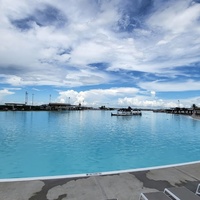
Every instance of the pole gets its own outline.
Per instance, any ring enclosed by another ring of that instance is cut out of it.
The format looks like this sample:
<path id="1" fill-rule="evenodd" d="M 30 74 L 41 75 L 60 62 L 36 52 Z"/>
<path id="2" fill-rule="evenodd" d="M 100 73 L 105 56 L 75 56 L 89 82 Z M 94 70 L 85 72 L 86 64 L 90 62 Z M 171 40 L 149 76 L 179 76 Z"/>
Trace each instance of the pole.
<path id="1" fill-rule="evenodd" d="M 34 94 L 32 94 L 32 107 L 34 103 L 33 104 L 34 98 Z"/>
<path id="2" fill-rule="evenodd" d="M 51 103 L 51 93 L 49 96 L 49 103 Z"/>
<path id="3" fill-rule="evenodd" d="M 28 92 L 26 90 L 25 95 L 25 105 L 29 104 L 28 103 Z"/>

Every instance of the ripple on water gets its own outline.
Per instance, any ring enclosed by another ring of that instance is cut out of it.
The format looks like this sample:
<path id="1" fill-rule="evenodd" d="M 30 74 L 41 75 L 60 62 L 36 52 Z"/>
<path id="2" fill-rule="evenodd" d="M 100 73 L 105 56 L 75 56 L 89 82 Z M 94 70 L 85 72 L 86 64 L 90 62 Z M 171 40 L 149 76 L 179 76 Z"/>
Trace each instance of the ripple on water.
<path id="1" fill-rule="evenodd" d="M 195 161 L 200 160 L 200 136 L 199 132 L 200 128 L 200 121 L 194 120 L 188 117 L 176 115 L 171 115 L 162 113 L 144 112 L 142 116 L 124 117 L 111 117 L 111 112 L 107 111 L 85 111 L 75 112 L 0 112 L 0 117 L 1 121 L 0 128 L 0 178 L 44 176 L 91 173 L 120 170 L 132 169 Z"/>

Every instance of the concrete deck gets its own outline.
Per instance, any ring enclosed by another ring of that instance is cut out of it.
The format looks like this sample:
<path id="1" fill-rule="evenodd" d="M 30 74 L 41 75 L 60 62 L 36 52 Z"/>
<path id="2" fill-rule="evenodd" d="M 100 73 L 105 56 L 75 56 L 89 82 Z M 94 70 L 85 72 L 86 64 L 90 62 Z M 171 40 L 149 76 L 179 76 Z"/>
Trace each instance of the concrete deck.
<path id="1" fill-rule="evenodd" d="M 6 182 L 0 182 L 0 199 L 3 200 L 109 200 L 138 200 L 141 192 L 163 191 L 165 187 L 184 186 L 195 193 L 198 183 L 200 183 L 200 163 L 196 164 L 193 164 L 166 168 L 146 170 L 147 171 L 128 172 L 109 175 L 98 175 L 75 178 L 65 178 L 46 180 L 38 180 Z"/>

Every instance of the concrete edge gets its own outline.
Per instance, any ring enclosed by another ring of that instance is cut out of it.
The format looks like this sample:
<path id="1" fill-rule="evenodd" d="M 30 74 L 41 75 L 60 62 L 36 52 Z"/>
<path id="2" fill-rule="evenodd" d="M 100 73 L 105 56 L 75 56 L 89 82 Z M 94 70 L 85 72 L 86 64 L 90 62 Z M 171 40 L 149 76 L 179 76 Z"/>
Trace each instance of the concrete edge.
<path id="1" fill-rule="evenodd" d="M 143 168 L 132 169 L 124 170 L 113 171 L 103 172 L 90 173 L 82 174 L 63 175 L 53 176 L 35 177 L 19 178 L 14 178 L 0 179 L 0 183 L 3 182 L 9 182 L 26 181 L 43 180 L 52 180 L 56 179 L 73 178 L 78 178 L 94 176 L 112 175 L 117 174 L 123 173 L 127 173 L 143 171 L 153 170 L 158 169 L 162 169 L 166 168 L 182 166 L 187 165 L 197 164 L 200 163 L 200 161 L 192 161 L 194 162 L 190 162 L 175 164 L 167 165 L 151 167 Z"/>

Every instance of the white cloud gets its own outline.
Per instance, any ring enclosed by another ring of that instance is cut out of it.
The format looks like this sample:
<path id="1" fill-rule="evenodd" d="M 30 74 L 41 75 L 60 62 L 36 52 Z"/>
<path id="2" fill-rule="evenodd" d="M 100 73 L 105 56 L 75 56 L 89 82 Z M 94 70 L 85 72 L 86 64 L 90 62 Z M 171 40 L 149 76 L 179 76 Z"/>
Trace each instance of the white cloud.
<path id="1" fill-rule="evenodd" d="M 141 98 L 137 98 L 138 97 L 134 98 L 122 98 L 124 99 L 120 98 L 118 101 L 118 104 L 122 106 L 130 106 L 144 108 L 168 108 L 175 107 L 178 105 L 173 101 L 168 101 L 160 99 L 153 99 L 155 100 L 149 99 L 149 100 L 139 97 Z"/>
<path id="2" fill-rule="evenodd" d="M 8 87 L 10 88 L 4 88 L 5 90 L 18 91 L 22 89 L 20 88 L 16 88 L 18 87 L 12 88 Z"/>
<path id="3" fill-rule="evenodd" d="M 182 108 L 183 107 L 192 107 L 193 103 L 194 104 L 199 107 L 200 107 L 200 96 L 197 97 L 189 98 L 179 100 L 179 102 Z"/>
<path id="4" fill-rule="evenodd" d="M 152 91 L 150 92 L 152 97 L 155 97 L 156 96 L 156 92 L 154 91 Z"/>
<path id="5" fill-rule="evenodd" d="M 170 31 L 174 34 L 179 34 L 185 32 L 187 32 L 190 28 L 194 29 L 194 23 L 196 24 L 199 17 L 200 9 L 200 4 L 194 4 L 196 3 L 191 4 L 191 1 L 187 0 L 183 1 L 170 1 L 163 3 L 167 6 L 163 9 L 160 9 L 151 16 L 148 21 L 151 25 L 155 26 L 160 27 L 165 30 Z"/>
<path id="6" fill-rule="evenodd" d="M 48 62 L 56 61 L 76 67 L 83 67 L 90 63 L 99 62 L 110 62 L 109 70 L 126 69 L 130 69 L 142 71 L 155 72 L 160 72 L 167 67 L 171 67 L 196 61 L 195 57 L 181 60 L 179 57 L 197 52 L 198 48 L 195 49 L 187 45 L 192 42 L 191 37 L 199 38 L 199 30 L 197 20 L 199 16 L 200 4 L 194 4 L 189 7 L 188 1 L 178 1 L 175 3 L 171 1 L 166 9 L 160 9 L 151 15 L 147 23 L 150 28 L 160 27 L 160 31 L 155 38 L 154 33 L 140 28 L 140 33 L 149 33 L 144 35 L 149 38 L 144 41 L 142 37 L 137 38 L 137 41 L 127 36 L 114 31 L 113 27 L 117 24 L 118 20 L 122 17 L 119 8 L 121 1 L 113 2 L 104 1 L 98 5 L 94 3 L 88 5 L 88 1 L 83 2 L 81 1 L 76 2 L 68 1 L 67 4 L 60 1 L 57 3 L 50 1 L 48 3 L 62 10 L 63 14 L 67 17 L 67 25 L 61 29 L 56 29 L 52 27 L 41 27 L 37 25 L 31 30 L 27 32 L 20 32 L 15 28 L 8 27 L 0 30 L 2 31 L 1 60 L 2 64 L 17 65 L 30 70 L 35 67 L 40 68 L 41 64 L 38 60 L 48 60 Z M 14 18 L 21 18 L 31 14 L 37 6 L 38 2 L 32 4 L 22 1 L 11 5 L 11 1 L 2 1 L 2 11 L 4 18 L 9 14 Z M 184 30 L 185 34 L 190 34 L 193 30 L 193 34 L 186 40 L 182 40 L 182 35 L 175 33 L 177 29 Z M 58 55 L 60 48 L 68 48 L 73 47 L 72 53 L 66 55 Z M 169 58 L 177 56 L 173 61 L 163 61 L 162 64 L 156 58 L 163 57 Z M 167 51 L 166 46 L 155 47 L 155 43 L 160 44 L 167 44 L 171 52 Z M 180 37 L 181 42 L 174 42 L 175 38 L 177 41 Z M 42 67 L 43 73 L 45 73 L 46 68 Z M 173 33 L 165 31 L 170 29 Z M 200 44 L 196 40 L 195 45 Z M 55 63 L 54 71 L 57 67 Z"/>
<path id="7" fill-rule="evenodd" d="M 77 7 L 78 4 L 71 1 L 69 4 L 70 9 L 64 9 L 66 6 L 60 6 L 65 14 L 69 17 L 68 26 L 61 29 L 55 29 L 52 27 L 41 27 L 35 24 L 32 30 L 24 32 L 18 30 L 10 25 L 6 28 L 0 28 L 1 35 L 0 60 L 0 68 L 7 68 L 7 66 L 14 66 L 16 71 L 20 71 L 20 75 L 12 74 L 12 71 L 8 72 L 9 74 L 5 80 L 7 83 L 15 85 L 35 85 L 56 85 L 54 86 L 63 85 L 63 77 L 73 76 L 73 68 L 75 68 L 78 75 L 84 77 L 86 76 L 86 70 L 87 70 L 89 79 L 92 72 L 93 74 L 98 79 L 104 78 L 104 83 L 109 82 L 108 76 L 103 77 L 103 72 L 98 75 L 99 71 L 95 71 L 91 72 L 87 69 L 83 70 L 82 69 L 87 68 L 87 64 L 92 63 L 100 62 L 104 61 L 108 54 L 111 50 L 110 47 L 103 43 L 104 39 L 104 35 L 107 37 L 100 25 L 112 24 L 103 16 L 99 16 L 94 19 L 93 12 L 90 6 L 83 6 L 87 8 L 84 13 L 86 15 L 83 21 L 79 20 L 84 18 L 81 18 L 75 15 L 83 14 L 82 8 Z M 20 3 L 15 3 L 8 9 L 2 10 L 4 17 L 9 15 L 12 18 L 20 19 L 33 12 L 35 7 L 29 8 L 30 5 L 23 1 Z M 76 78 L 74 83 L 72 79 L 65 82 L 69 83 L 70 80 L 70 86 L 84 85 L 86 83 L 80 78 L 78 84 Z M 72 48 L 72 52 L 69 54 L 60 54 L 60 50 L 63 50 Z M 3 1 L 3 6 L 4 8 L 12 2 Z M 116 21 L 115 11 L 113 11 L 113 17 L 109 16 L 109 20 L 111 20 L 111 18 Z M 89 83 L 93 84 L 102 83 L 102 81 L 92 82 L 92 79 Z M 84 30 L 79 30 L 78 26 L 86 26 Z M 78 12 L 72 12 L 73 9 L 78 9 Z M 24 11 L 22 15 L 20 15 L 22 8 Z M 26 80 L 26 76 L 31 79 Z M 53 73 L 54 78 L 50 77 Z M 11 8 L 13 12 L 9 12 Z M 88 9 L 91 13 L 87 13 Z M 101 15 L 105 14 L 103 11 Z M 88 22 L 89 19 L 93 20 Z M 62 64 L 62 70 L 60 67 Z M 70 4 L 70 3 L 72 6 L 72 10 Z"/>
<path id="8" fill-rule="evenodd" d="M 41 91 L 40 89 L 36 88 L 33 88 L 31 89 L 38 92 Z"/>
<path id="9" fill-rule="evenodd" d="M 180 98 L 179 100 L 175 99 L 169 99 L 171 100 L 153 98 L 145 96 L 135 96 L 137 97 L 130 98 L 124 97 L 126 98 L 119 98 L 118 101 L 118 105 L 121 106 L 128 106 L 144 108 L 151 108 L 155 109 L 160 108 L 166 108 L 183 107 L 189 108 L 192 107 L 192 104 L 197 104 L 195 105 L 200 106 L 200 96 L 191 98 Z"/>
<path id="10" fill-rule="evenodd" d="M 84 103 L 84 105 L 93 106 L 101 106 L 102 104 L 106 104 L 112 106 L 116 106 L 117 104 L 117 99 L 121 97 L 128 96 L 128 97 L 137 95 L 138 89 L 134 88 L 111 88 L 109 89 L 95 89 L 84 91 L 79 92 L 72 90 L 65 91 L 59 92 L 60 95 L 57 100 L 60 102 L 68 102 L 70 96 L 70 101 L 73 105 L 74 104 Z"/>
<path id="11" fill-rule="evenodd" d="M 86 85 L 95 85 L 102 84 L 109 81 L 110 77 L 109 77 L 104 73 L 100 71 L 99 72 L 88 70 L 90 69 L 83 69 L 83 70 L 71 72 L 66 75 L 65 80 L 63 80 L 63 84 L 66 86 L 70 87 Z"/>
<path id="12" fill-rule="evenodd" d="M 154 31 L 154 37 L 152 34 L 149 38 L 153 39 L 146 43 L 146 50 L 143 52 L 146 58 L 144 63 L 140 63 L 141 68 L 145 70 L 149 70 L 151 72 L 156 71 L 160 73 L 170 70 L 173 73 L 173 67 L 184 66 L 189 65 L 194 62 L 198 62 L 198 50 L 200 46 L 199 39 L 200 31 L 199 26 L 200 8 L 200 4 L 195 3 L 191 4 L 191 1 L 187 0 L 185 1 L 171 1 L 163 2 L 162 1 L 163 5 L 157 8 L 157 12 L 156 10 L 147 21 L 148 26 Z"/>
<path id="13" fill-rule="evenodd" d="M 178 103 L 177 99 L 173 99 L 169 100 L 154 98 L 156 97 L 151 95 L 156 93 L 154 91 L 150 92 L 149 96 L 147 95 L 139 95 L 138 90 L 139 89 L 133 88 L 111 88 L 109 89 L 103 89 L 105 90 L 100 89 L 83 91 L 78 92 L 73 90 L 61 91 L 59 92 L 59 96 L 57 99 L 58 102 L 67 103 L 69 103 L 77 105 L 80 103 L 83 105 L 88 106 L 98 107 L 104 105 L 108 107 L 127 107 L 129 106 L 139 108 L 170 108 L 179 106 L 179 102 L 181 107 L 191 107 L 191 106 L 194 102 L 196 105 L 200 105 L 199 103 L 200 97 L 182 99 L 180 98 Z"/>
<path id="14" fill-rule="evenodd" d="M 192 91 L 199 90 L 200 82 L 200 81 L 187 80 L 189 81 L 179 82 L 173 82 L 175 83 L 169 82 L 154 81 L 152 82 L 142 82 L 138 84 L 138 86 L 146 90 L 160 92 L 167 92 L 174 91 L 178 92 L 179 91 Z"/>
<path id="15" fill-rule="evenodd" d="M 114 81 L 115 77 L 114 76 L 110 76 L 110 77 L 105 73 L 98 70 L 89 69 L 84 69 L 68 71 L 64 69 L 56 68 L 58 69 L 51 69 L 53 65 L 49 65 L 49 69 L 44 73 L 38 74 L 38 72 L 36 71 L 30 72 L 26 74 L 10 75 L 0 74 L 0 83 L 5 84 L 5 83 L 14 86 L 36 86 L 43 85 L 50 86 L 69 87 L 67 88 L 80 86 L 95 85 L 102 84 L 106 82 L 108 82 L 113 79 Z"/>
<path id="16" fill-rule="evenodd" d="M 76 87 L 90 85 L 101 86 L 115 82 L 119 83 L 126 80 L 126 73 L 123 73 L 123 79 L 120 73 L 114 76 L 111 72 L 116 72 L 122 70 L 147 72 L 171 78 L 180 74 L 186 76 L 191 79 L 175 83 L 169 81 L 163 82 L 155 80 L 151 82 L 136 82 L 140 77 L 134 73 L 132 74 L 133 87 L 138 86 L 148 91 L 153 99 L 158 91 L 184 91 L 199 90 L 199 81 L 191 80 L 195 75 L 175 70 L 175 67 L 188 66 L 192 63 L 199 62 L 200 36 L 199 20 L 200 14 L 200 4 L 187 0 L 183 1 L 179 0 L 175 2 L 171 0 L 166 2 L 159 0 L 155 1 L 153 11 L 149 13 L 141 18 L 133 13 L 128 13 L 129 9 L 125 9 L 123 0 L 110 1 L 99 1 L 79 0 L 75 1 L 71 0 L 67 1 L 57 0 L 29 1 L 23 0 L 14 2 L 11 0 L 2 0 L 0 3 L 0 43 L 0 83 L 15 86 L 30 86 L 49 85 L 59 87 Z M 100 102 L 129 102 L 129 100 L 139 105 L 139 100 L 135 99 L 126 92 L 127 88 L 121 89 L 115 89 L 93 90 L 82 92 L 71 91 L 70 95 L 73 102 L 78 102 L 82 101 L 89 104 L 93 102 L 97 104 Z M 27 30 L 21 30 L 12 24 L 11 20 L 27 19 L 31 17 L 37 17 L 36 14 L 39 9 L 43 9 L 45 5 L 49 5 L 58 10 L 65 21 L 62 26 L 58 27 L 47 23 L 44 27 L 38 23 L 30 20 L 29 25 L 31 28 Z M 124 14 L 129 18 L 122 23 L 124 29 L 129 25 L 131 19 L 139 20 L 140 26 L 136 27 L 130 31 L 120 30 L 119 23 L 123 18 Z M 154 99 L 148 100 L 142 99 L 143 105 L 161 105 L 162 103 Z M 108 65 L 103 68 L 89 65 L 92 63 L 105 63 Z M 69 92 L 61 94 L 60 100 L 65 101 Z M 139 89 L 135 89 L 130 93 L 136 95 Z M 135 7 L 139 9 L 137 5 L 139 1 L 135 1 Z M 146 77 L 141 77 L 143 81 Z M 116 98 L 112 100 L 111 96 Z M 128 99 L 124 100 L 126 96 Z"/>
<path id="17" fill-rule="evenodd" d="M 4 90 L 0 90 L 0 101 L 1 101 L 7 96 L 12 95 L 15 93 L 11 91 L 10 91 L 7 89 L 2 89 Z"/>

